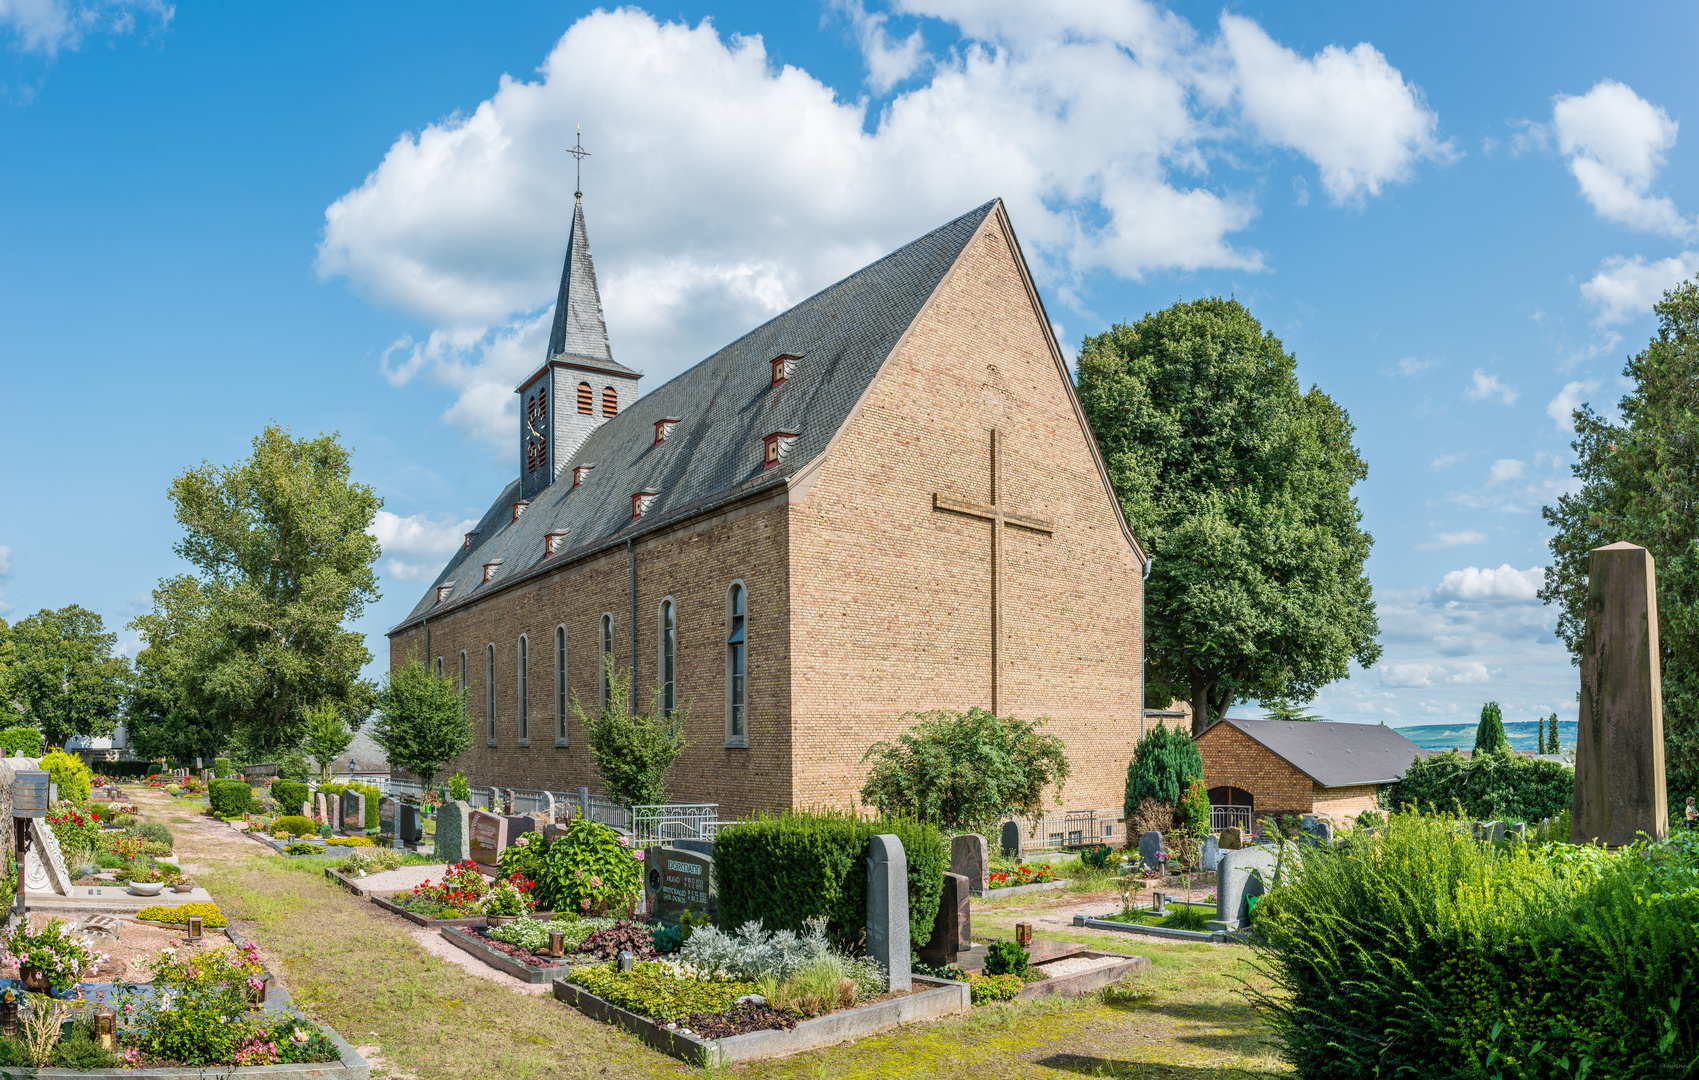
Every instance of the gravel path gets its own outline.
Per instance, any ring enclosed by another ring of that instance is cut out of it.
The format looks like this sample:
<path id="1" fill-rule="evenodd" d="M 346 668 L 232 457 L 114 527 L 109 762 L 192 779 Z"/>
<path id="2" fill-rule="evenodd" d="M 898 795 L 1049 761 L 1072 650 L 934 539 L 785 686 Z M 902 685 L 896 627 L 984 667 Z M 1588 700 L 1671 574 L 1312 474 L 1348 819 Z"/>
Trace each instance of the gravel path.
<path id="1" fill-rule="evenodd" d="M 448 864 L 431 864 L 427 865 L 406 866 L 373 874 L 358 880 L 361 887 L 370 893 L 386 897 L 397 892 L 408 892 L 427 880 L 440 881 L 448 868 Z"/>
<path id="2" fill-rule="evenodd" d="M 1095 957 L 1071 957 L 1034 966 L 1051 977 L 1060 977 L 1124 962 L 1125 956 Z"/>

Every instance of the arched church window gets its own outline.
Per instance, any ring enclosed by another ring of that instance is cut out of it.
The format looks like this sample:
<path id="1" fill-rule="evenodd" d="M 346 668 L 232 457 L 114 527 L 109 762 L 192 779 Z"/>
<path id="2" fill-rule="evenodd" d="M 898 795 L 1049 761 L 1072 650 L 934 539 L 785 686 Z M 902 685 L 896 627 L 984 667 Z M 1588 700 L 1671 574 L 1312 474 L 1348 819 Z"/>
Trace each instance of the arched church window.
<path id="1" fill-rule="evenodd" d="M 602 618 L 600 632 L 600 652 L 599 695 L 601 704 L 604 708 L 609 705 L 611 697 L 611 668 L 614 646 L 614 629 L 613 618 L 610 613 L 605 613 Z"/>
<path id="2" fill-rule="evenodd" d="M 747 659 L 746 590 L 741 582 L 734 582 L 728 590 L 726 608 L 726 642 L 725 665 L 726 689 L 726 746 L 747 746 Z"/>
<path id="3" fill-rule="evenodd" d="M 669 597 L 663 600 L 660 607 L 658 624 L 658 664 L 661 706 L 665 716 L 669 718 L 673 715 L 675 698 L 676 635 L 676 612 L 673 600 Z"/>
<path id="4" fill-rule="evenodd" d="M 487 647 L 486 694 L 487 742 L 488 746 L 496 746 L 496 651 L 493 643 L 489 643 Z"/>
<path id="5" fill-rule="evenodd" d="M 518 741 L 520 746 L 529 746 L 528 711 L 528 638 L 522 634 L 518 640 L 518 668 L 517 689 Z"/>
<path id="6" fill-rule="evenodd" d="M 566 655 L 567 633 L 564 626 L 557 626 L 555 637 L 555 692 L 556 746 L 565 745 L 567 738 L 567 661 Z"/>

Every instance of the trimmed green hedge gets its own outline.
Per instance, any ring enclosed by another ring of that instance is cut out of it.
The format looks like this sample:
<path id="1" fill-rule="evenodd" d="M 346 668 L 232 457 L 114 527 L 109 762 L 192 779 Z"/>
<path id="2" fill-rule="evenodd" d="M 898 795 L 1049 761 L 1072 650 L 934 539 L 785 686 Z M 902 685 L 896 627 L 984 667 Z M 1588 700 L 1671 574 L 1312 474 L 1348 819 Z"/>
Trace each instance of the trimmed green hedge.
<path id="1" fill-rule="evenodd" d="M 15 727 L 0 731 L 0 746 L 5 749 L 7 756 L 19 756 L 35 758 L 42 756 L 43 748 L 43 737 L 41 732 L 36 728 Z"/>
<path id="2" fill-rule="evenodd" d="M 297 813 L 304 802 L 310 799 L 310 790 L 306 784 L 286 779 L 275 779 L 270 787 L 271 797 L 278 802 L 280 810 L 289 814 Z"/>
<path id="3" fill-rule="evenodd" d="M 209 803 L 213 812 L 221 816 L 230 816 L 251 812 L 253 808 L 252 790 L 245 781 L 237 779 L 215 779 L 208 785 Z"/>
<path id="4" fill-rule="evenodd" d="M 1478 753 L 1467 759 L 1454 751 L 1425 758 L 1416 758 L 1399 782 L 1390 786 L 1383 798 L 1386 809 L 1396 810 L 1412 804 L 1425 812 L 1458 813 L 1476 820 L 1505 819 L 1535 822 L 1572 808 L 1575 771 L 1561 762 L 1537 760 L 1506 752 Z"/>
<path id="5" fill-rule="evenodd" d="M 725 828 L 716 836 L 714 863 L 721 926 L 733 928 L 758 918 L 766 929 L 801 931 L 806 918 L 826 916 L 829 933 L 842 944 L 858 943 L 866 929 L 867 857 L 873 835 L 892 833 L 900 838 L 907 856 L 911 942 L 918 947 L 930 937 L 940 901 L 948 858 L 940 832 L 931 825 L 912 821 L 864 820 L 842 814 L 804 811 Z"/>

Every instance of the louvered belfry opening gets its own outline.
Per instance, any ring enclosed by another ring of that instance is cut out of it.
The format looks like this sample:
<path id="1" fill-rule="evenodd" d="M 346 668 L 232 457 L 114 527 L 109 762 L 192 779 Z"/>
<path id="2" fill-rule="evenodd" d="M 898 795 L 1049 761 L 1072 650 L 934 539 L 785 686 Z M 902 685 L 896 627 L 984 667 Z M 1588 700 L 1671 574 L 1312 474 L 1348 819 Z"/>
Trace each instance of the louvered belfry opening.
<path id="1" fill-rule="evenodd" d="M 602 416 L 607 417 L 612 417 L 618 414 L 618 396 L 617 391 L 612 385 L 604 388 L 602 395 Z"/>
<path id="2" fill-rule="evenodd" d="M 585 415 L 591 415 L 593 411 L 593 393 L 592 388 L 588 382 L 579 382 L 577 390 L 577 398 L 578 412 Z"/>

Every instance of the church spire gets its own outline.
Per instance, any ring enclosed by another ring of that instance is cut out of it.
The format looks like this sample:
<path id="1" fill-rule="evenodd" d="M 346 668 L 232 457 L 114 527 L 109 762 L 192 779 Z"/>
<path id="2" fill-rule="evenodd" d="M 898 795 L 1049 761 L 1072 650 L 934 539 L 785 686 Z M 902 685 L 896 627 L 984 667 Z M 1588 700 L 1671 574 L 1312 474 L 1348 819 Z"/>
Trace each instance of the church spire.
<path id="1" fill-rule="evenodd" d="M 553 325 L 546 359 L 552 359 L 563 354 L 598 360 L 612 360 L 594 267 L 585 226 L 580 182 L 577 186 L 572 229 L 559 290 Z M 582 149 L 581 143 L 568 151 L 581 161 L 589 153 Z"/>

